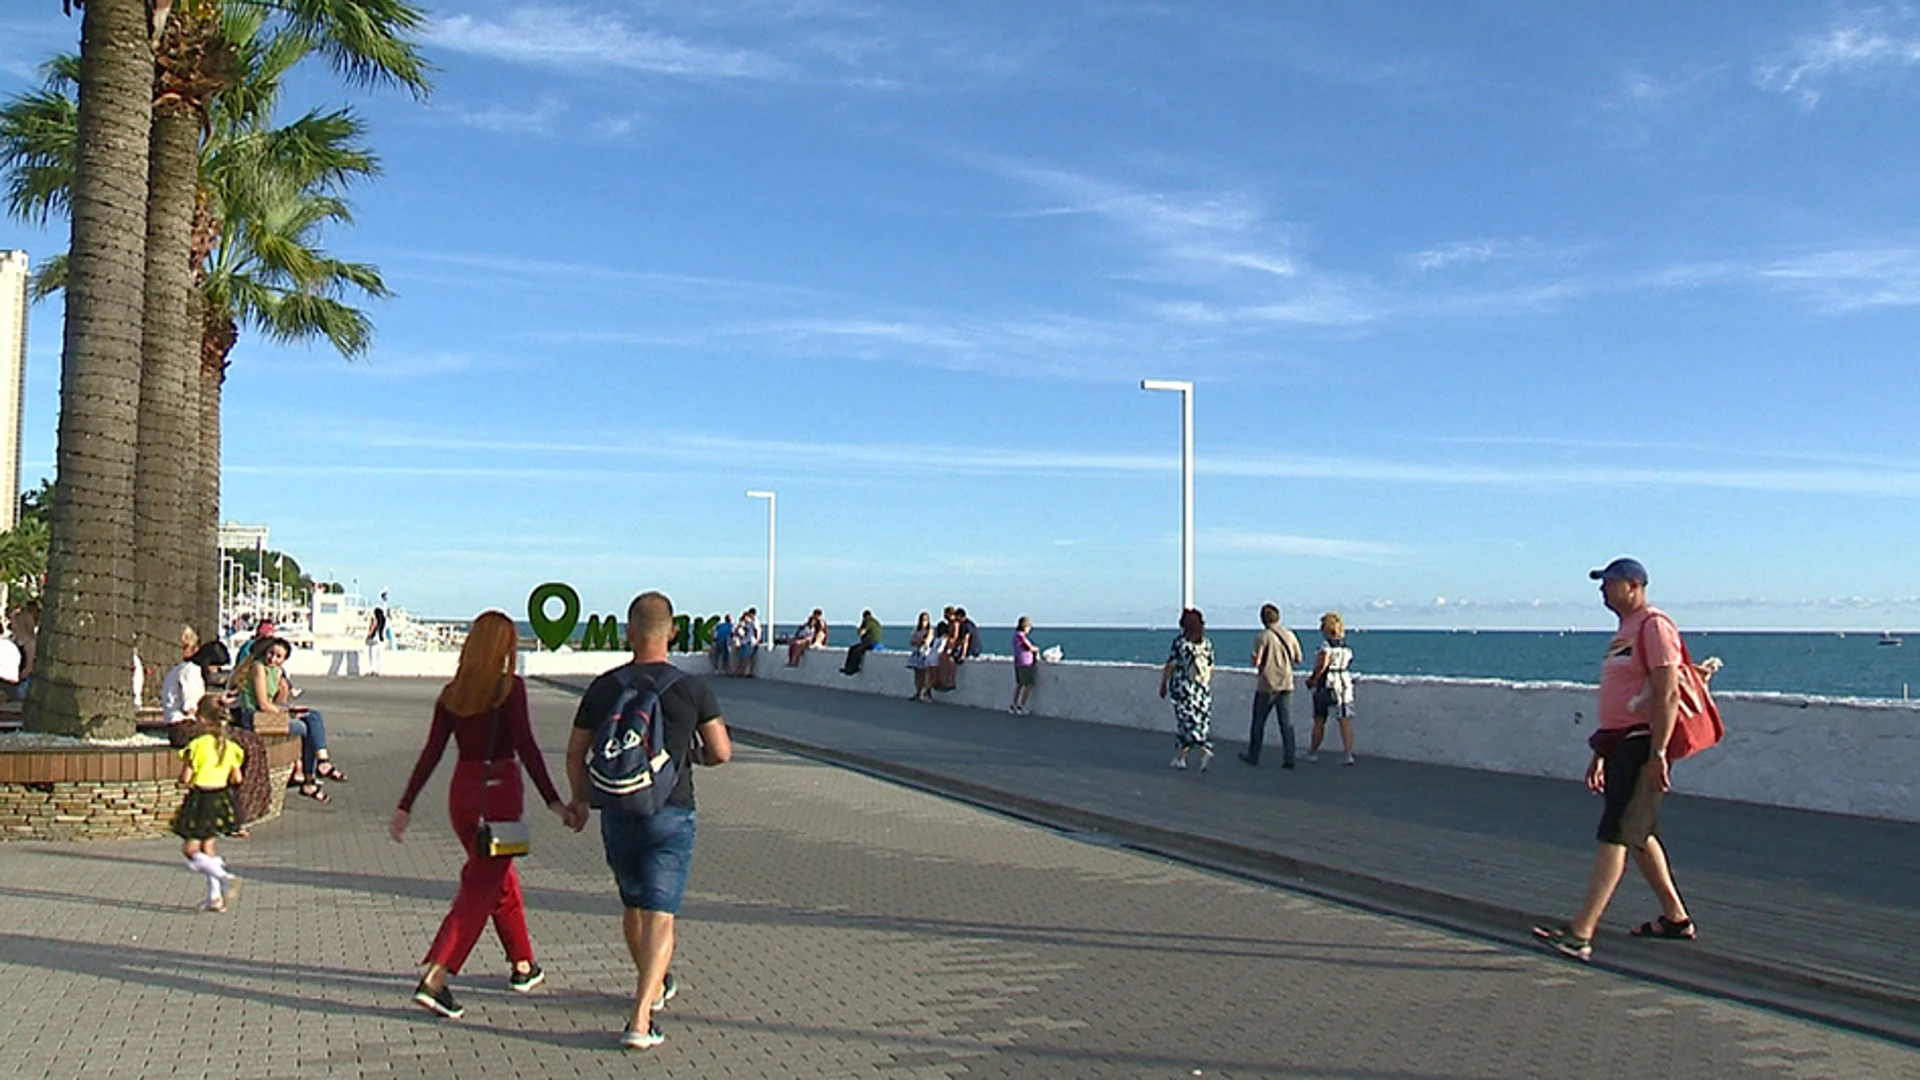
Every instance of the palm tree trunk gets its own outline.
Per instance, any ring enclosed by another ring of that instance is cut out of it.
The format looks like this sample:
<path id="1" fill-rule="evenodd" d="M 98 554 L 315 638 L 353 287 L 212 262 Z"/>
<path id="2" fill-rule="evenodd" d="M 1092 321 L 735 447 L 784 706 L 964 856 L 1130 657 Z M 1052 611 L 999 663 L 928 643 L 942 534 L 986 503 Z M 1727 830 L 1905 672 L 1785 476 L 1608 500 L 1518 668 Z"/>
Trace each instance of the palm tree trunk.
<path id="1" fill-rule="evenodd" d="M 202 311 L 203 328 L 198 387 L 200 409 L 198 420 L 198 447 L 194 471 L 194 518 L 190 526 L 197 532 L 200 557 L 200 584 L 194 616 L 219 632 L 220 600 L 221 589 L 218 540 L 221 482 L 221 405 L 227 357 L 237 337 L 237 328 L 229 321 L 207 310 Z"/>
<path id="2" fill-rule="evenodd" d="M 148 164 L 153 68 L 144 0 L 89 0 L 83 9 L 78 141 L 70 206 L 72 230 L 64 332 L 56 481 L 45 605 L 26 718 L 34 730 L 98 737 L 130 735 L 133 565 L 128 529 L 134 511 L 135 433 L 138 416 Z"/>
<path id="3" fill-rule="evenodd" d="M 186 560 L 191 464 L 198 450 L 197 418 L 200 394 L 197 376 L 198 323 L 189 319 L 192 290 L 190 247 L 197 188 L 199 121 L 192 107 L 173 101 L 155 107 L 151 132 L 145 261 L 145 297 L 138 422 L 134 528 L 136 647 L 144 665 L 164 670 L 176 658 L 181 623 L 187 620 L 197 578 L 194 565 Z"/>

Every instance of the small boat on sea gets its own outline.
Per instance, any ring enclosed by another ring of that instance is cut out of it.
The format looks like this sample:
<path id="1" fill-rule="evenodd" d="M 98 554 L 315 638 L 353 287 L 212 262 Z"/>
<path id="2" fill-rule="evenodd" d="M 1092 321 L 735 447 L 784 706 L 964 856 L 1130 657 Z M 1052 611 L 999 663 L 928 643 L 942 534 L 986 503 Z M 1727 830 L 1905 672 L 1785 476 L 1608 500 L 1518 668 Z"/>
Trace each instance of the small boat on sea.
<path id="1" fill-rule="evenodd" d="M 1903 638 L 1897 636 L 1891 631 L 1883 631 L 1876 643 L 1881 646 L 1900 646 L 1904 644 Z"/>

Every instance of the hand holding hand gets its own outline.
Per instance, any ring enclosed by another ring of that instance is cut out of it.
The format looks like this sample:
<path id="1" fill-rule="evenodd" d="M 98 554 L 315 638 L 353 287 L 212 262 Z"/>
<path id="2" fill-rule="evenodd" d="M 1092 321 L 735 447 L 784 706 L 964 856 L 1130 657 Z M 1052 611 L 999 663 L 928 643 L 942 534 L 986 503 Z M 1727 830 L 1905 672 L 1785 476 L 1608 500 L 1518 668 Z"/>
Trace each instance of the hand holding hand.
<path id="1" fill-rule="evenodd" d="M 408 825 L 410 816 L 408 811 L 397 809 L 390 823 L 389 829 L 390 835 L 394 842 L 401 842 L 405 831 Z"/>

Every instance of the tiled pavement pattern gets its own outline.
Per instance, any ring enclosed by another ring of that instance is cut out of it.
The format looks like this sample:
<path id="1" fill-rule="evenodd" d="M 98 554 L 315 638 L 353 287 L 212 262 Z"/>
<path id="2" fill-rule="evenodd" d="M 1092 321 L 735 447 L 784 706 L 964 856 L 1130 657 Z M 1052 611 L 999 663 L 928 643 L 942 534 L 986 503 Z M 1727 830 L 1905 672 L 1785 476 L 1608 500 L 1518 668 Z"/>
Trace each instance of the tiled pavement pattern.
<path id="1" fill-rule="evenodd" d="M 1920 1077 L 1920 1055 L 1895 1044 L 1685 993 L 1084 842 L 802 759 L 749 749 L 728 769 L 700 772 L 701 837 L 676 965 L 685 989 L 663 1016 L 668 1044 L 641 1055 L 612 1046 L 632 981 L 597 840 L 537 819 L 537 854 L 525 863 L 534 938 L 550 982 L 530 997 L 508 993 L 496 943 L 485 938 L 461 981 L 466 1020 L 439 1022 L 407 1005 L 413 967 L 444 910 L 458 862 L 443 816 L 446 764 L 419 803 L 407 844 L 393 845 L 382 830 L 428 718 L 431 683 L 310 680 L 310 700 L 327 708 L 337 756 L 355 775 L 328 808 L 303 802 L 224 853 L 250 883 L 237 910 L 223 917 L 192 914 L 199 884 L 167 842 L 0 845 L 0 1074 L 25 1077 L 326 1077 L 875 1076 L 881 1077 L 1278 1076 L 1412 1080 L 1451 1077 Z M 549 752 L 559 747 L 573 703 L 567 694 L 535 688 L 536 725 Z"/>
<path id="2" fill-rule="evenodd" d="M 1220 755 L 1209 775 L 1170 771 L 1171 732 L 1148 732 L 746 680 L 721 683 L 738 727 L 896 773 L 988 792 L 988 802 L 1020 809 L 1026 800 L 1143 825 L 1173 838 L 1160 849 L 1177 848 L 1181 837 L 1202 837 L 1262 853 L 1349 894 L 1380 897 L 1398 910 L 1470 910 L 1473 925 L 1523 939 L 1529 916 L 1565 915 L 1584 892 L 1600 803 L 1577 783 L 1367 758 L 1364 714 L 1357 722 L 1362 763 L 1345 769 L 1336 752 L 1291 771 L 1280 770 L 1278 738 L 1271 735 L 1262 765 L 1252 770 L 1237 760 L 1246 718 L 1217 709 L 1213 730 Z M 1663 808 L 1663 829 L 1683 892 L 1703 928 L 1703 939 L 1679 953 L 1625 940 L 1625 929 L 1658 913 L 1641 879 L 1631 870 L 1607 919 L 1617 937 L 1601 939 L 1602 959 L 1645 973 L 1792 1001 L 1807 996 L 1821 1011 L 1920 1034 L 1920 825 L 1675 796 Z M 1575 777 L 1585 762 L 1584 746 L 1569 735 L 1569 773 Z M 1825 979 L 1844 986 L 1848 992 L 1802 991 L 1801 981 Z M 1684 791 L 1686 763 L 1675 767 Z"/>

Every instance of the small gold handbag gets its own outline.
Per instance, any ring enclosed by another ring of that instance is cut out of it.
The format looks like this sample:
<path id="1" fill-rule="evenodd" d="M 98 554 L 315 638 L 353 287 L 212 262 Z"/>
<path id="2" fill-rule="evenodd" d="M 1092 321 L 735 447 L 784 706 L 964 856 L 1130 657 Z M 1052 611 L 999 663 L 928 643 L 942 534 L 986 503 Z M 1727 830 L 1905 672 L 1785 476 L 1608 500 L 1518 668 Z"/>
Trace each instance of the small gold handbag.
<path id="1" fill-rule="evenodd" d="M 489 857 L 520 857 L 530 853 L 530 829 L 523 820 L 506 821 L 482 821 L 476 839 L 476 846 Z"/>

